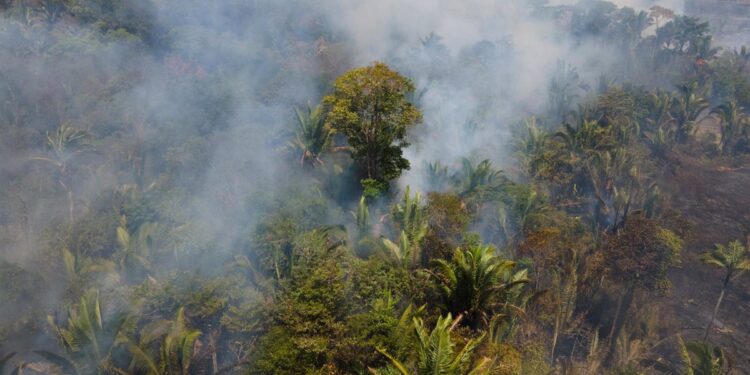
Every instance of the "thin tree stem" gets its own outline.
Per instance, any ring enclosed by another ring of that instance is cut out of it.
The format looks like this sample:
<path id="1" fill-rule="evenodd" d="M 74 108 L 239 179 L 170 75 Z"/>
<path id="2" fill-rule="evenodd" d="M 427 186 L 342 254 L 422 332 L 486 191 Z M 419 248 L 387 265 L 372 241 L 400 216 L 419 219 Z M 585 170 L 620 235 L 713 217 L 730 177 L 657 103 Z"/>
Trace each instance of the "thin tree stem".
<path id="1" fill-rule="evenodd" d="M 705 332 L 703 340 L 705 344 L 707 341 L 708 337 L 721 304 L 725 295 L 726 290 L 728 285 L 729 284 L 725 282 L 721 292 L 717 300 Z"/>

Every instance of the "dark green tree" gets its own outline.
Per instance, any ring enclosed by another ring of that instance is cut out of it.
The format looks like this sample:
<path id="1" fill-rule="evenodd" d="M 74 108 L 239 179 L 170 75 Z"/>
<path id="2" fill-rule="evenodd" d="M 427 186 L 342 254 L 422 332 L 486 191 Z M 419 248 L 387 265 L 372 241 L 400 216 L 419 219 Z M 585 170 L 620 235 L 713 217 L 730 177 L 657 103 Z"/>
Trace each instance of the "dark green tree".
<path id="1" fill-rule="evenodd" d="M 475 246 L 465 249 L 456 249 L 452 261 L 447 261 L 440 259 L 435 261 L 438 268 L 437 276 L 440 289 L 446 309 L 451 313 L 465 316 L 465 323 L 475 328 L 488 323 L 493 313 L 497 311 L 502 306 L 507 306 L 509 293 L 529 281 L 524 271 L 514 272 L 515 262 L 503 259 L 494 254 L 494 248 L 487 246 Z"/>

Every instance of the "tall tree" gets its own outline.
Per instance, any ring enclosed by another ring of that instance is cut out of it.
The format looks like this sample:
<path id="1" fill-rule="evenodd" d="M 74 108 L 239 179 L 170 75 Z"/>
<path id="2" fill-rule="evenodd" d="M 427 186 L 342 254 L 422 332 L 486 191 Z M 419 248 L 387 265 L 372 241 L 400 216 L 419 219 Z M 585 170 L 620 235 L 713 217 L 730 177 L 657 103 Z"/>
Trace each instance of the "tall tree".
<path id="1" fill-rule="evenodd" d="M 518 135 L 514 149 L 521 165 L 521 170 L 526 178 L 532 179 L 540 174 L 550 174 L 549 170 L 551 166 L 548 143 L 550 138 L 550 134 L 539 127 L 535 117 L 531 117 L 525 120 L 524 125 L 523 133 Z"/>
<path id="2" fill-rule="evenodd" d="M 87 145 L 88 133 L 70 126 L 66 123 L 61 123 L 53 134 L 47 134 L 47 145 L 50 150 L 50 156 L 46 157 L 33 157 L 32 160 L 42 161 L 52 164 L 57 168 L 58 176 L 58 182 L 66 192 L 68 203 L 68 218 L 71 226 L 74 218 L 75 206 L 74 190 L 72 186 L 73 182 L 73 173 L 71 170 L 76 157 L 82 153 Z"/>
<path id="3" fill-rule="evenodd" d="M 666 277 L 669 267 L 679 262 L 682 245 L 682 240 L 669 230 L 661 228 L 654 220 L 649 219 L 642 215 L 632 215 L 621 231 L 609 236 L 606 246 L 606 265 L 609 270 L 609 276 L 616 284 L 619 290 L 619 295 L 610 330 L 607 363 L 612 359 L 615 351 L 617 339 L 625 323 L 628 310 L 633 300 L 634 294 L 637 290 L 659 290 L 669 288 L 669 283 Z"/>
<path id="4" fill-rule="evenodd" d="M 309 104 L 305 111 L 296 109 L 297 128 L 295 134 L 295 138 L 290 142 L 290 146 L 295 152 L 299 154 L 300 164 L 307 167 L 313 167 L 324 164 L 320 157 L 330 147 L 334 132 L 326 125 L 324 112 L 320 106 L 313 108 Z"/>
<path id="5" fill-rule="evenodd" d="M 748 258 L 748 253 L 747 248 L 738 241 L 734 241 L 725 246 L 717 243 L 714 250 L 704 254 L 703 261 L 706 264 L 715 266 L 723 269 L 725 273 L 722 284 L 722 289 L 716 303 L 704 335 L 704 343 L 708 338 L 709 332 L 728 288 L 733 280 L 737 278 L 750 269 L 750 258 Z"/>
<path id="6" fill-rule="evenodd" d="M 731 101 L 721 105 L 713 111 L 718 114 L 721 119 L 721 130 L 720 151 L 724 154 L 731 154 L 737 146 L 740 137 L 746 134 L 749 123 L 748 119 L 744 112 L 743 108 L 738 106 L 735 101 Z"/>
<path id="7" fill-rule="evenodd" d="M 402 149 L 410 144 L 406 140 L 407 130 L 422 120 L 421 112 L 406 98 L 416 89 L 412 82 L 382 63 L 376 61 L 373 65 L 354 69 L 337 78 L 333 86 L 333 92 L 322 100 L 327 112 L 326 124 L 347 137 L 348 142 L 352 149 L 352 156 L 359 168 L 363 179 L 379 182 L 381 186 L 400 175 L 403 170 L 410 168 L 409 161 L 403 157 Z"/>
<path id="8" fill-rule="evenodd" d="M 698 82 L 693 82 L 678 86 L 678 95 L 673 98 L 673 115 L 677 129 L 677 140 L 684 144 L 693 134 L 695 127 L 696 121 L 702 112 L 709 106 L 708 102 L 698 88 Z"/>

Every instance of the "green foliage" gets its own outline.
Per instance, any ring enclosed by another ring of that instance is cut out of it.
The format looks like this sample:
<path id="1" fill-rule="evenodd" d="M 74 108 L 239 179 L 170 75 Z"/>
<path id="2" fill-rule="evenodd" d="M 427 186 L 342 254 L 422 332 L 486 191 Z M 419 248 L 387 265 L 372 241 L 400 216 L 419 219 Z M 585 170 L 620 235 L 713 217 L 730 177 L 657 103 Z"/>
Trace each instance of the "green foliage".
<path id="1" fill-rule="evenodd" d="M 188 375 L 195 355 L 197 341 L 201 335 L 200 330 L 188 328 L 184 308 L 179 308 L 174 319 L 169 321 L 163 320 L 153 322 L 145 326 L 140 332 L 140 338 L 138 342 L 128 341 L 127 346 L 133 357 L 130 369 L 139 369 L 150 375 Z"/>
<path id="2" fill-rule="evenodd" d="M 498 207 L 498 218 L 506 241 L 513 246 L 518 238 L 522 238 L 527 233 L 541 226 L 546 220 L 551 209 L 546 197 L 539 194 L 537 190 L 532 186 L 516 184 L 510 184 L 505 188 L 505 193 L 502 199 L 503 204 Z"/>
<path id="3" fill-rule="evenodd" d="M 721 103 L 735 101 L 746 107 L 750 102 L 750 81 L 747 76 L 748 68 L 749 55 L 746 47 L 744 46 L 737 50 L 730 51 L 726 49 L 711 65 L 712 71 L 711 96 L 717 101 Z"/>
<path id="4" fill-rule="evenodd" d="M 317 230 L 301 234 L 294 242 L 295 253 L 294 270 L 290 278 L 281 283 L 281 293 L 277 300 L 273 310 L 275 323 L 271 330 L 273 334 L 261 342 L 255 367 L 262 372 L 294 373 L 293 369 L 307 373 L 320 368 L 333 361 L 340 350 L 346 350 L 346 344 L 341 340 L 345 332 L 345 319 L 350 310 L 348 301 L 351 285 L 347 277 L 348 263 L 345 259 L 348 255 L 342 245 L 330 237 L 325 231 Z"/>
<path id="5" fill-rule="evenodd" d="M 539 128 L 536 117 L 532 117 L 524 121 L 524 131 L 517 139 L 515 146 L 515 152 L 518 157 L 521 164 L 521 170 L 525 176 L 531 177 L 545 174 L 549 175 L 551 164 L 549 159 L 551 159 L 550 150 L 548 143 L 550 136 L 547 132 Z"/>
<path id="6" fill-rule="evenodd" d="M 205 278 L 186 272 L 179 272 L 155 285 L 152 280 L 146 280 L 134 293 L 136 303 L 142 304 L 142 313 L 153 316 L 169 317 L 176 313 L 180 308 L 184 308 L 190 319 L 199 324 L 217 324 L 226 310 L 230 302 L 242 301 L 243 293 L 238 289 L 242 284 L 238 277 L 227 277 Z"/>
<path id="7" fill-rule="evenodd" d="M 473 353 L 484 337 L 469 339 L 459 351 L 450 335 L 461 319 L 454 320 L 450 313 L 446 317 L 439 317 L 433 329 L 428 332 L 422 319 L 415 318 L 413 323 L 417 338 L 416 363 L 412 366 L 405 364 L 389 354 L 383 349 L 378 350 L 388 358 L 398 374 L 405 375 L 416 374 L 420 375 L 433 374 L 448 375 L 471 374 L 484 374 L 489 361 L 485 359 L 481 360 L 472 366 L 471 359 Z M 395 370 L 380 370 L 370 369 L 373 374 L 393 373 Z M 414 367 L 414 372 L 409 368 Z"/>
<path id="8" fill-rule="evenodd" d="M 92 259 L 79 254 L 71 252 L 66 248 L 62 248 L 62 265 L 67 276 L 68 286 L 68 293 L 76 298 L 89 288 L 90 284 L 96 281 L 105 280 L 110 280 L 116 282 L 120 279 L 119 275 L 116 271 L 116 264 L 112 261 L 101 259 Z"/>
<path id="9" fill-rule="evenodd" d="M 668 268 L 679 263 L 682 246 L 683 242 L 675 234 L 668 230 L 660 227 L 653 220 L 640 216 L 634 216 L 629 219 L 623 231 L 609 237 L 606 245 L 609 270 L 613 279 L 626 284 L 632 283 L 642 287 L 660 289 L 664 287 Z"/>
<path id="10" fill-rule="evenodd" d="M 721 268 L 723 269 L 725 274 L 723 279 L 721 292 L 717 300 L 704 336 L 704 343 L 708 338 L 709 334 L 725 294 L 731 282 L 743 274 L 750 269 L 750 259 L 747 248 L 738 241 L 734 241 L 725 246 L 717 243 L 714 250 L 703 255 L 702 261 L 706 264 Z"/>
<path id="11" fill-rule="evenodd" d="M 409 169 L 409 162 L 402 157 L 402 148 L 409 146 L 405 139 L 408 129 L 421 121 L 421 112 L 407 100 L 407 95 L 415 90 L 413 84 L 383 63 L 375 63 L 371 66 L 354 69 L 337 78 L 333 86 L 333 93 L 323 98 L 323 103 L 328 113 L 326 124 L 347 137 L 348 144 L 352 147 L 352 157 L 359 167 L 362 176 L 383 183 L 398 177 L 403 169 Z"/>
<path id="12" fill-rule="evenodd" d="M 695 128 L 695 123 L 699 116 L 709 105 L 698 86 L 698 81 L 684 84 L 678 86 L 678 94 L 673 100 L 673 114 L 675 121 L 678 142 L 683 143 L 687 142 L 693 135 Z"/>
<path id="13" fill-rule="evenodd" d="M 354 259 L 352 264 L 353 270 L 351 274 L 352 290 L 351 300 L 352 306 L 359 306 L 363 308 L 372 305 L 377 300 L 388 294 L 392 295 L 395 300 L 409 296 L 414 276 L 410 270 L 403 268 L 393 267 L 391 263 L 377 257 L 372 257 L 366 260 Z"/>
<path id="14" fill-rule="evenodd" d="M 428 224 L 424 205 L 423 205 L 421 193 L 417 192 L 413 197 L 410 194 L 410 188 L 407 186 L 402 202 L 393 206 L 392 212 L 393 220 L 397 228 L 403 231 L 411 240 L 415 247 L 419 247 L 419 244 L 426 234 Z"/>
<path id="15" fill-rule="evenodd" d="M 733 280 L 740 276 L 745 272 L 750 270 L 750 258 L 747 249 L 738 241 L 733 241 L 726 246 L 719 244 L 715 244 L 715 250 L 705 253 L 703 259 L 704 263 L 724 269 L 726 275 L 725 279 L 729 280 Z"/>
<path id="16" fill-rule="evenodd" d="M 376 348 L 400 355 L 406 354 L 413 349 L 413 340 L 408 339 L 412 333 L 413 327 L 411 323 L 414 317 L 423 313 L 424 308 L 415 308 L 412 304 L 401 310 L 398 306 L 398 301 L 394 299 L 390 291 L 385 291 L 383 295 L 373 300 L 368 311 L 350 316 L 347 320 L 347 331 L 350 332 L 352 342 L 349 368 L 357 368 L 362 372 L 368 367 L 380 367 L 386 365 L 386 358 L 378 354 Z"/>
<path id="17" fill-rule="evenodd" d="M 81 215 L 72 226 L 69 232 L 60 234 L 66 236 L 58 240 L 72 251 L 90 257 L 108 257 L 117 250 L 116 236 L 113 236 L 113 232 L 117 226 L 119 221 L 118 217 L 110 211 L 106 212 L 91 212 Z M 52 246 L 62 246 L 56 243 Z"/>
<path id="18" fill-rule="evenodd" d="M 724 352 L 720 347 L 711 345 L 704 342 L 691 342 L 685 343 L 680 335 L 678 337 L 678 349 L 684 368 L 683 370 L 686 375 L 725 375 L 731 373 L 731 365 L 727 357 Z"/>
<path id="19" fill-rule="evenodd" d="M 419 255 L 418 248 L 414 248 L 413 241 L 409 237 L 405 231 L 402 230 L 397 242 L 393 242 L 387 238 L 382 238 L 382 242 L 386 256 L 388 259 L 392 260 L 393 264 L 399 267 L 407 268 L 416 263 L 416 260 L 419 259 Z"/>
<path id="20" fill-rule="evenodd" d="M 389 190 L 389 186 L 387 182 L 380 180 L 371 178 L 367 178 L 360 181 L 362 189 L 362 196 L 370 200 L 376 199 L 381 197 Z"/>
<path id="21" fill-rule="evenodd" d="M 482 200 L 497 193 L 506 181 L 503 172 L 494 168 L 491 161 L 487 159 L 481 161 L 475 165 L 470 159 L 463 158 L 461 162 L 461 169 L 453 176 L 452 181 L 456 191 L 462 198 L 469 199 L 476 202 L 482 202 Z"/>
<path id="22" fill-rule="evenodd" d="M 318 191 L 293 187 L 273 194 L 267 202 L 263 202 L 261 211 L 265 213 L 261 222 L 255 227 L 251 240 L 257 252 L 260 270 L 274 276 L 278 280 L 288 277 L 291 271 L 293 256 L 293 242 L 296 236 L 319 225 L 321 220 L 325 220 L 330 208 L 327 200 L 322 197 Z"/>
<path id="23" fill-rule="evenodd" d="M 487 348 L 482 353 L 485 358 L 491 358 L 492 360 L 488 367 L 487 373 L 501 375 L 522 375 L 523 366 L 523 360 L 521 352 L 512 344 L 490 343 Z"/>
<path id="24" fill-rule="evenodd" d="M 130 278 L 137 279 L 137 277 L 152 272 L 151 262 L 152 250 L 155 245 L 154 235 L 158 228 L 156 224 L 152 223 L 143 223 L 132 236 L 128 231 L 126 223 L 124 221 L 116 230 L 117 242 L 121 248 L 118 254 L 118 262 L 120 270 Z"/>
<path id="25" fill-rule="evenodd" d="M 410 190 L 407 186 L 402 202 L 393 206 L 391 213 L 396 230 L 400 230 L 400 235 L 397 244 L 384 237 L 382 240 L 388 257 L 394 260 L 395 263 L 402 267 L 409 267 L 418 264 L 421 258 L 421 245 L 427 233 L 428 227 L 427 219 L 421 197 L 421 193 L 416 193 L 414 197 L 410 197 Z"/>
<path id="26" fill-rule="evenodd" d="M 261 327 L 263 315 L 265 311 L 264 301 L 261 295 L 257 291 L 251 290 L 245 293 L 248 295 L 243 298 L 244 302 L 237 304 L 232 304 L 228 306 L 226 311 L 220 319 L 221 326 L 231 332 L 241 334 L 257 334 Z"/>
<path id="27" fill-rule="evenodd" d="M 533 343 L 522 348 L 522 374 L 531 374 L 536 375 L 549 374 L 552 370 L 547 360 L 546 361 L 547 354 L 543 345 L 538 343 Z"/>
<path id="28" fill-rule="evenodd" d="M 438 258 L 449 258 L 452 254 L 454 249 L 459 246 L 471 220 L 471 216 L 468 211 L 466 206 L 458 195 L 451 193 L 442 193 L 430 192 L 427 196 L 427 202 L 426 211 L 428 219 L 428 231 L 424 241 L 423 252 L 423 264 L 427 265 L 431 259 Z"/>
<path id="29" fill-rule="evenodd" d="M 678 16 L 667 23 L 657 31 L 657 40 L 666 45 L 666 51 L 672 53 L 693 55 L 699 55 L 705 58 L 710 58 L 716 52 L 711 47 L 712 36 L 707 22 L 701 22 L 698 18 L 685 16 Z"/>
<path id="30" fill-rule="evenodd" d="M 322 154 L 330 148 L 334 132 L 327 126 L 325 114 L 320 106 L 313 108 L 309 104 L 305 112 L 296 109 L 297 129 L 295 133 L 295 139 L 289 143 L 291 147 L 299 157 L 300 164 L 307 167 L 313 167 L 323 165 L 321 158 Z"/>
<path id="31" fill-rule="evenodd" d="M 99 291 L 91 291 L 80 298 L 78 305 L 69 309 L 67 316 L 67 322 L 63 325 L 58 323 L 52 316 L 48 316 L 49 323 L 57 337 L 60 345 L 68 358 L 53 353 L 42 351 L 36 352 L 52 363 L 61 367 L 63 371 L 68 372 L 86 374 L 106 374 L 113 370 L 112 355 L 115 348 L 123 343 L 123 329 L 127 318 L 122 314 L 118 314 L 105 321 L 99 301 Z"/>
<path id="32" fill-rule="evenodd" d="M 499 312 L 501 308 L 506 309 L 511 302 L 508 297 L 518 288 L 529 281 L 526 277 L 526 271 L 513 272 L 515 262 L 503 259 L 494 254 L 495 250 L 489 246 L 476 246 L 466 249 L 457 249 L 450 261 L 439 259 L 434 262 L 438 268 L 437 277 L 444 305 L 448 312 L 458 315 L 465 315 L 465 322 L 472 327 L 487 326 L 493 313 Z"/>
<path id="33" fill-rule="evenodd" d="M 566 121 L 571 114 L 571 110 L 583 94 L 584 86 L 580 79 L 577 69 L 568 64 L 563 61 L 558 60 L 556 68 L 556 76 L 551 80 L 549 88 L 549 111 L 552 122 L 558 124 Z"/>
<path id="34" fill-rule="evenodd" d="M 356 220 L 357 227 L 361 232 L 365 232 L 369 230 L 370 224 L 370 215 L 366 200 L 364 196 L 360 198 L 357 208 L 357 211 L 353 214 Z"/>
<path id="35" fill-rule="evenodd" d="M 439 162 L 425 162 L 424 167 L 427 176 L 426 179 L 429 185 L 433 190 L 437 192 L 441 192 L 445 190 L 448 186 L 450 182 L 450 179 L 448 175 L 448 167 L 443 165 Z"/>
<path id="36" fill-rule="evenodd" d="M 662 303 L 648 292 L 669 290 L 668 268 L 679 263 L 680 248 L 706 240 L 676 226 L 669 215 L 692 197 L 678 195 L 686 185 L 682 165 L 725 177 L 732 192 L 750 144 L 745 110 L 750 102 L 749 54 L 745 48 L 718 53 L 707 23 L 657 6 L 648 13 L 598 0 L 555 6 L 536 0 L 527 8 L 542 25 L 552 25 L 583 66 L 559 61 L 540 104 L 537 77 L 514 79 L 512 67 L 526 57 L 507 41 L 483 41 L 451 53 L 434 33 L 390 55 L 389 63 L 414 77 L 414 82 L 381 62 L 351 70 L 357 39 L 332 26 L 329 15 L 306 3 L 294 10 L 274 2 L 180 3 L 173 1 L 38 0 L 1 2 L 3 62 L 0 71 L 0 182 L 0 341 L 30 353 L 0 355 L 0 373 L 123 374 L 363 374 L 582 374 L 650 372 L 664 365 L 666 335 L 675 330 L 673 319 L 649 320 L 643 312 Z M 721 270 L 723 283 L 702 343 L 679 344 L 685 367 L 672 371 L 703 375 L 728 372 L 730 359 L 707 340 L 730 285 L 750 268 L 744 244 L 732 242 L 705 254 L 702 261 Z M 419 143 L 418 156 L 439 155 L 416 175 L 424 192 L 388 193 L 411 163 L 403 155 L 410 142 Z M 712 134 L 711 123 L 702 121 L 710 105 L 722 122 L 717 154 L 695 147 L 694 134 Z M 305 170 L 295 174 L 278 168 L 285 152 Z M 432 144 L 455 131 L 468 136 L 458 146 Z M 308 97 L 324 96 L 319 105 L 284 111 Z M 420 132 L 420 103 L 430 110 L 430 128 Z M 683 214 L 702 223 L 706 216 L 692 207 Z M 102 311 L 96 287 L 113 311 Z M 50 329 L 39 316 L 54 311 Z M 520 124 L 509 141 L 507 123 Z M 511 148 L 518 165 L 503 159 Z M 414 36 L 386 33 L 396 41 Z"/>
<path id="37" fill-rule="evenodd" d="M 721 122 L 721 137 L 719 147 L 722 154 L 727 155 L 731 155 L 741 146 L 748 147 L 748 130 L 750 127 L 750 122 L 744 112 L 743 108 L 737 106 L 736 102 L 732 101 L 721 105 L 713 111 L 719 115 Z"/>

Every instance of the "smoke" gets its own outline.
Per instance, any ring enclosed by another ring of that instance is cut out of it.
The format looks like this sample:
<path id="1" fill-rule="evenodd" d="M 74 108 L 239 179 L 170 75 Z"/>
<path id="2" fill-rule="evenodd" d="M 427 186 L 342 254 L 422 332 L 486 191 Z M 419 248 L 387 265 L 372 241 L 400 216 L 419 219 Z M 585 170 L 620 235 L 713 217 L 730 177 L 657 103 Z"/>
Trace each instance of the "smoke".
<path id="1" fill-rule="evenodd" d="M 422 191 L 432 188 L 424 180 L 423 166 L 430 162 L 440 162 L 444 165 L 455 165 L 461 158 L 490 159 L 497 165 L 508 167 L 510 129 L 525 117 L 542 112 L 546 106 L 548 85 L 560 61 L 564 61 L 577 68 L 589 82 L 603 73 L 616 73 L 614 67 L 622 60 L 623 52 L 602 43 L 573 40 L 561 30 L 566 27 L 564 20 L 538 14 L 535 4 L 525 1 L 496 1 L 475 0 L 462 2 L 444 1 L 407 3 L 392 0 L 380 2 L 332 2 L 328 7 L 330 13 L 341 14 L 331 21 L 350 38 L 355 46 L 357 64 L 364 64 L 375 59 L 385 60 L 415 80 L 426 120 L 413 134 L 414 146 L 406 151 L 413 168 L 401 180 L 401 185 L 411 185 Z M 574 2 L 560 2 L 552 5 L 570 5 Z M 638 2 L 644 8 L 647 2 Z"/>
<path id="2" fill-rule="evenodd" d="M 306 183 L 297 165 L 284 156 L 285 136 L 293 127 L 293 108 L 318 101 L 332 78 L 350 68 L 383 60 L 415 81 L 425 122 L 411 133 L 412 146 L 405 152 L 413 167 L 398 183 L 422 190 L 431 188 L 424 178 L 423 163 L 438 161 L 452 166 L 463 157 L 492 159 L 498 166 L 510 167 L 510 128 L 529 115 L 545 110 L 548 84 L 560 59 L 578 67 L 588 81 L 615 66 L 621 52 L 594 41 L 581 43 L 568 39 L 559 19 L 536 14 L 531 2 L 523 0 L 347 1 L 343 0 L 222 2 L 160 0 L 147 7 L 124 2 L 115 12 L 97 8 L 112 25 L 86 23 L 86 13 L 76 17 L 42 13 L 3 13 L 0 19 L 0 103 L 8 133 L 0 135 L 0 182 L 0 262 L 7 261 L 43 276 L 49 287 L 42 298 L 44 307 L 54 305 L 63 293 L 59 265 L 52 261 L 52 269 L 37 269 L 40 260 L 56 259 L 61 249 L 48 246 L 62 243 L 93 256 L 105 256 L 116 248 L 113 226 L 106 232 L 93 234 L 87 225 L 104 222 L 119 224 L 111 199 L 137 192 L 137 198 L 121 198 L 122 206 L 144 204 L 154 195 L 163 203 L 138 214 L 158 217 L 183 233 L 180 243 L 169 245 L 188 254 L 184 265 L 209 274 L 220 268 L 221 262 L 247 244 L 249 232 L 261 215 L 252 198 L 278 192 L 291 185 Z M 38 159 L 56 156 L 47 144 L 47 136 L 53 136 L 62 123 L 90 134 L 86 147 L 65 149 L 60 158 L 66 169 Z M 19 304 L 1 307 L 0 316 L 15 317 L 31 305 Z M 634 0 L 617 4 L 646 8 L 655 2 Z M 74 224 L 67 223 L 69 191 L 74 209 Z M 80 237 L 63 238 L 69 224 Z M 679 11 L 681 1 L 658 2 Z M 174 268 L 172 257 L 154 268 Z M 97 239 L 82 244 L 82 237 Z M 124 13 L 123 22 L 113 20 Z"/>
<path id="3" fill-rule="evenodd" d="M 654 6 L 659 6 L 667 8 L 679 13 L 684 13 L 685 0 L 615 0 L 611 2 L 621 7 L 630 7 L 636 9 L 648 9 Z M 579 2 L 578 1 L 564 0 L 550 0 L 549 5 L 573 5 Z"/>

